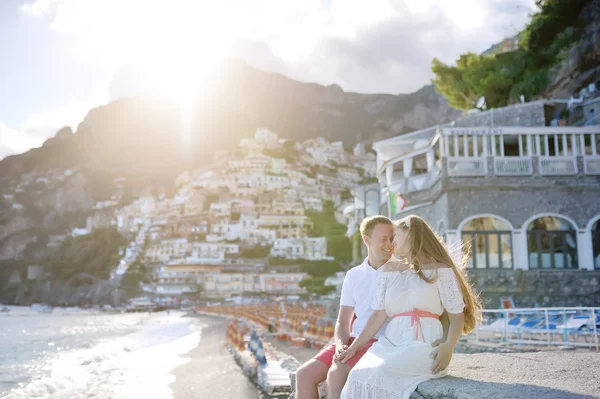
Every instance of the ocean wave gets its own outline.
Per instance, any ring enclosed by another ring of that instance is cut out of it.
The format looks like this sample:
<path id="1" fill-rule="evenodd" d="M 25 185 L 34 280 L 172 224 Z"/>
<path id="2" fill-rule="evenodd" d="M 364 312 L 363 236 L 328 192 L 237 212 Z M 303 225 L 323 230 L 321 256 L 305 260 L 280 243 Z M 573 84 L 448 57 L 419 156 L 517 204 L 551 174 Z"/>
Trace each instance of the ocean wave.
<path id="1" fill-rule="evenodd" d="M 56 315 L 64 315 L 75 314 L 79 315 L 90 314 L 90 315 L 103 313 L 99 310 L 84 309 L 77 307 L 57 307 L 53 308 L 45 305 L 34 306 L 14 306 L 6 306 L 0 307 L 0 317 L 13 317 L 17 316 L 21 317 L 26 316 L 34 316 L 38 317 L 45 314 Z"/>
<path id="2" fill-rule="evenodd" d="M 99 343 L 90 348 L 82 349 L 60 353 L 50 362 L 47 375 L 30 381 L 27 385 L 14 389 L 2 398 L 7 399 L 46 398 L 67 398 L 91 396 L 105 398 L 171 398 L 171 393 L 168 386 L 175 378 L 168 373 L 175 367 L 190 360 L 180 357 L 198 345 L 201 331 L 189 318 L 183 318 L 179 313 L 169 315 L 154 315 L 140 322 L 140 328 L 136 332 Z"/>

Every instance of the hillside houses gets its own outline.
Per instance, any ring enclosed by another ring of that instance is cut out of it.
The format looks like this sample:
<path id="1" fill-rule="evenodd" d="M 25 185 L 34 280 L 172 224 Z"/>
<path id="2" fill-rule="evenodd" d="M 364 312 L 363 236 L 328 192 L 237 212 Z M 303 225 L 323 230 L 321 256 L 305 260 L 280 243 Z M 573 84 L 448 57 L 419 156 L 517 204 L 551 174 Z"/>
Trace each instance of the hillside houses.
<path id="1" fill-rule="evenodd" d="M 374 155 L 357 148 L 353 153 L 345 151 L 341 142 L 331 143 L 321 138 L 294 145 L 281 140 L 273 133 L 260 128 L 253 138 L 242 139 L 239 150 L 215 153 L 213 162 L 201 168 L 184 172 L 175 179 L 176 190 L 169 198 L 163 195 L 143 197 L 123 207 L 114 206 L 113 216 L 105 207 L 96 211 L 104 213 L 89 218 L 88 230 L 110 223 L 123 233 L 134 238 L 119 264 L 118 275 L 126 273 L 129 265 L 140 261 L 155 268 L 154 281 L 144 289 L 160 294 L 197 293 L 214 298 L 253 291 L 296 293 L 305 292 L 297 285 L 307 275 L 299 274 L 262 276 L 259 270 L 237 270 L 244 254 L 250 254 L 256 258 L 243 260 L 250 265 L 264 264 L 267 258 L 306 261 L 330 260 L 326 236 L 314 237 L 314 217 L 325 209 L 328 201 L 337 207 L 342 203 L 342 193 L 374 173 Z M 224 274 L 222 265 L 237 265 L 237 269 Z M 199 265 L 210 266 L 198 280 Z"/>

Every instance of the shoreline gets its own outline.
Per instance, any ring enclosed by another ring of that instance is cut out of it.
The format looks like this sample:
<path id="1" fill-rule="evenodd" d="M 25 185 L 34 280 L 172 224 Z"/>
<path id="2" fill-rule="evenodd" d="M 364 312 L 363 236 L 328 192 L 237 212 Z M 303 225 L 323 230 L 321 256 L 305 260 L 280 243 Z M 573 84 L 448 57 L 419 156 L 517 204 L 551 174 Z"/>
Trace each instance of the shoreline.
<path id="1" fill-rule="evenodd" d="M 221 318 L 201 315 L 187 315 L 201 330 L 199 344 L 189 352 L 182 356 L 187 361 L 169 372 L 176 378 L 169 386 L 172 391 L 174 399 L 194 399 L 205 398 L 234 399 L 259 399 L 263 397 L 258 389 L 243 373 L 226 346 L 226 338 L 225 333 L 227 324 L 227 320 Z"/>

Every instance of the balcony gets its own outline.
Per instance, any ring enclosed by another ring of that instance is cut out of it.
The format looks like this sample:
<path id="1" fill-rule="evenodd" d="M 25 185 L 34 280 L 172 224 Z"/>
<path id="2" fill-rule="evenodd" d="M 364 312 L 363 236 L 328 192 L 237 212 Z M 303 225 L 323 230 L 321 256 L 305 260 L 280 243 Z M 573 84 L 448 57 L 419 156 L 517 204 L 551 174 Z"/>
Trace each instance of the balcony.
<path id="1" fill-rule="evenodd" d="M 518 176 L 531 175 L 533 172 L 533 168 L 532 161 L 530 157 L 495 157 L 494 160 L 494 171 L 495 175 L 500 176 Z"/>
<path id="2" fill-rule="evenodd" d="M 487 173 L 487 166 L 485 158 L 481 157 L 476 158 L 470 157 L 472 158 L 448 158 L 448 176 L 485 176 Z"/>
<path id="3" fill-rule="evenodd" d="M 539 175 L 574 175 L 578 173 L 576 158 L 571 156 L 564 157 L 539 157 Z"/>
<path id="4" fill-rule="evenodd" d="M 600 175 L 600 156 L 584 156 L 584 173 L 588 175 Z"/>

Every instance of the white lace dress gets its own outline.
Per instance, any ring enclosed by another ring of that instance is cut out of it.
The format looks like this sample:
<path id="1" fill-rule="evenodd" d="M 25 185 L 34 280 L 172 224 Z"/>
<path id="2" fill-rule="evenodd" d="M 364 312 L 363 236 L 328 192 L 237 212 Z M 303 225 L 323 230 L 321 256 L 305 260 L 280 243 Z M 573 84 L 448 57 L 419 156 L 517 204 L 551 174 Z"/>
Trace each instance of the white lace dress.
<path id="1" fill-rule="evenodd" d="M 446 376 L 448 369 L 436 375 L 430 373 L 434 361 L 430 356 L 433 349 L 431 343 L 443 336 L 443 328 L 441 322 L 434 318 L 421 317 L 422 335 L 415 336 L 416 323 L 412 325 L 412 318 L 404 316 L 391 319 L 382 337 L 364 355 L 351 371 L 341 397 L 345 399 L 407 399 L 420 383 L 430 379 Z M 446 309 L 450 313 L 461 313 L 465 305 L 453 270 L 449 268 L 437 268 L 438 277 L 435 283 L 426 283 L 413 271 L 379 272 L 373 304 L 373 309 L 385 309 L 388 317 L 417 309 L 439 315 Z M 425 275 L 429 278 L 435 275 L 436 270 L 424 270 Z"/>

